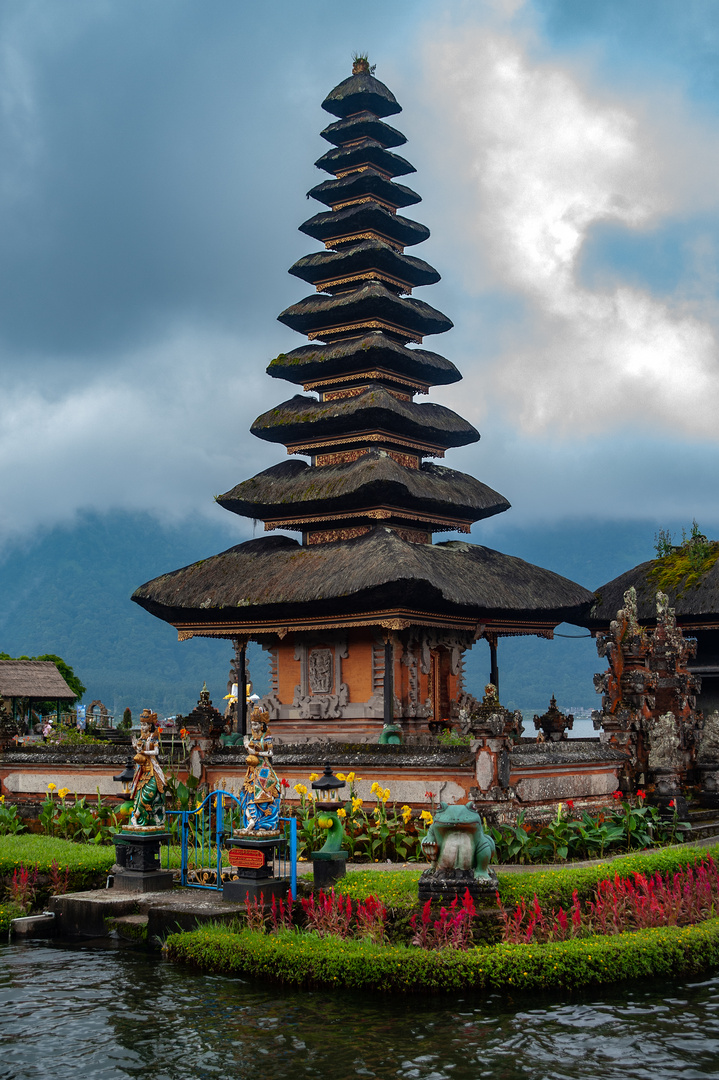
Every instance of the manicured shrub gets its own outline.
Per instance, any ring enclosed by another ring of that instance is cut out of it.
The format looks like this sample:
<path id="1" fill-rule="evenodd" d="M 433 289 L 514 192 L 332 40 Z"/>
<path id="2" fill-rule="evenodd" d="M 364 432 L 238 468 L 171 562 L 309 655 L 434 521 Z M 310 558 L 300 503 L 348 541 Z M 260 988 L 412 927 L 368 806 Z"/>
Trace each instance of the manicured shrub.
<path id="1" fill-rule="evenodd" d="M 233 932 L 222 926 L 206 926 L 190 933 L 170 935 L 165 944 L 167 958 L 215 973 L 249 976 L 287 985 L 306 987 L 346 988 L 385 993 L 420 994 L 440 991 L 497 990 L 538 990 L 555 987 L 573 988 L 611 983 L 628 979 L 696 975 L 719 964 L 719 918 L 686 927 L 665 927 L 606 937 L 597 937 L 544 944 L 502 944 L 463 951 L 447 949 L 432 951 L 401 945 L 376 945 L 366 940 L 321 938 L 314 934 Z"/>

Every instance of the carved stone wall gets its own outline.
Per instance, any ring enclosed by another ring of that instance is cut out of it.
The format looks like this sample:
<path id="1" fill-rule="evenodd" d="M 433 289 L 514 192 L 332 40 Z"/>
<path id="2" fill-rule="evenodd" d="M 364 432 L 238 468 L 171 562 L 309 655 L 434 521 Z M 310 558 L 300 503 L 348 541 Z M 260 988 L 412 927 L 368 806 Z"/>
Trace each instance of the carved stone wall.
<path id="1" fill-rule="evenodd" d="M 695 762 L 698 733 L 701 729 L 702 717 L 696 706 L 696 696 L 701 680 L 688 670 L 688 660 L 696 654 L 696 641 L 684 638 L 665 594 L 657 593 L 657 625 L 653 631 L 638 624 L 636 594 L 633 588 L 625 592 L 624 605 L 610 625 L 609 634 L 597 634 L 597 651 L 609 664 L 608 671 L 594 676 L 595 687 L 602 695 L 602 708 L 592 713 L 595 730 L 601 730 L 601 739 L 628 755 L 622 786 L 628 788 L 660 778 L 659 774 L 671 773 L 673 786 L 685 783 Z"/>

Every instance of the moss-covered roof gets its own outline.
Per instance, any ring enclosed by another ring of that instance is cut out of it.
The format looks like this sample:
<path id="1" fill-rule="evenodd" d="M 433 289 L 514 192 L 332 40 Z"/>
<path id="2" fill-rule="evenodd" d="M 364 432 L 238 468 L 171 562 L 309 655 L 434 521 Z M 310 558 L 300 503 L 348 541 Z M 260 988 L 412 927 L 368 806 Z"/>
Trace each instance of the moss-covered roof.
<path id="1" fill-rule="evenodd" d="M 286 309 L 278 316 L 279 321 L 301 333 L 319 334 L 326 329 L 336 329 L 344 324 L 365 323 L 372 320 L 380 320 L 407 331 L 406 337 L 443 333 L 451 329 L 453 324 L 446 316 L 421 300 L 400 296 L 380 281 L 367 281 L 335 295 L 314 293 Z"/>
<path id="2" fill-rule="evenodd" d="M 678 622 L 715 623 L 719 620 L 719 542 L 709 542 L 702 561 L 701 552 L 692 556 L 691 546 L 675 549 L 671 554 L 641 563 L 595 590 L 595 600 L 584 624 L 593 629 L 605 629 L 624 605 L 624 593 L 631 587 L 636 588 L 638 617 L 642 622 L 653 623 L 656 619 L 656 595 L 659 590 L 668 595 L 670 606 L 675 609 Z"/>
<path id="3" fill-rule="evenodd" d="M 313 397 L 298 395 L 261 415 L 252 426 L 252 433 L 268 441 L 287 445 L 322 439 L 342 438 L 372 432 L 385 432 L 394 435 L 445 448 L 465 445 L 478 441 L 480 436 L 474 427 L 451 410 L 439 405 L 400 400 L 378 384 L 369 384 L 368 388 L 357 396 L 322 402 Z"/>
<path id="4" fill-rule="evenodd" d="M 289 460 L 274 466 L 239 484 L 216 500 L 224 508 L 240 515 L 267 521 L 291 518 L 293 514 L 302 515 L 341 513 L 381 505 L 412 512 L 420 523 L 424 515 L 447 516 L 469 523 L 506 511 L 510 504 L 497 492 L 469 475 L 425 461 L 419 469 L 411 469 L 400 464 L 383 451 L 372 450 L 355 461 L 315 468 L 300 460 Z"/>
<path id="5" fill-rule="evenodd" d="M 406 347 L 381 332 L 374 331 L 357 338 L 341 340 L 327 345 L 318 344 L 304 345 L 272 360 L 267 369 L 269 375 L 300 385 L 313 380 L 346 376 L 379 368 L 422 381 L 431 386 L 454 383 L 461 379 L 461 374 L 452 362 L 438 354 L 423 349 Z"/>

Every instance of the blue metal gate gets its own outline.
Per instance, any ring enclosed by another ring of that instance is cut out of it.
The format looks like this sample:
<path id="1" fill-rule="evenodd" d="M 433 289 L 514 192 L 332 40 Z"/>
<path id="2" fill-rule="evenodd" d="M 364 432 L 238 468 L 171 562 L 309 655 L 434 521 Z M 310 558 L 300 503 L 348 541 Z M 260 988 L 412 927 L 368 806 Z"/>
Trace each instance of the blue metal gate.
<path id="1" fill-rule="evenodd" d="M 197 809 L 185 811 L 167 811 L 168 826 L 181 846 L 181 884 L 188 887 L 217 890 L 221 890 L 224 882 L 234 876 L 235 870 L 229 863 L 225 841 L 242 823 L 243 818 L 240 800 L 232 792 L 216 790 L 209 793 Z M 297 857 L 297 822 L 295 818 L 280 818 L 279 823 L 283 836 L 277 850 L 277 876 L 289 879 L 293 896 L 296 896 L 297 886 L 296 865 Z"/>

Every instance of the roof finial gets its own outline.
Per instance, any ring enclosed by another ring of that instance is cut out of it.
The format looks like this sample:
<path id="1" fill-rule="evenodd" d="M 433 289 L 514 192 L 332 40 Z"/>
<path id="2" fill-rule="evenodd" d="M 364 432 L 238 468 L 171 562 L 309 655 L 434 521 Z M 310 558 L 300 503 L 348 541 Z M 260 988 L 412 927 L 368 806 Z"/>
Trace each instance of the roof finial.
<path id="1" fill-rule="evenodd" d="M 354 53 L 352 58 L 353 62 L 352 73 L 353 75 L 364 74 L 374 75 L 376 69 L 376 65 L 370 66 L 368 55 L 360 53 Z"/>

